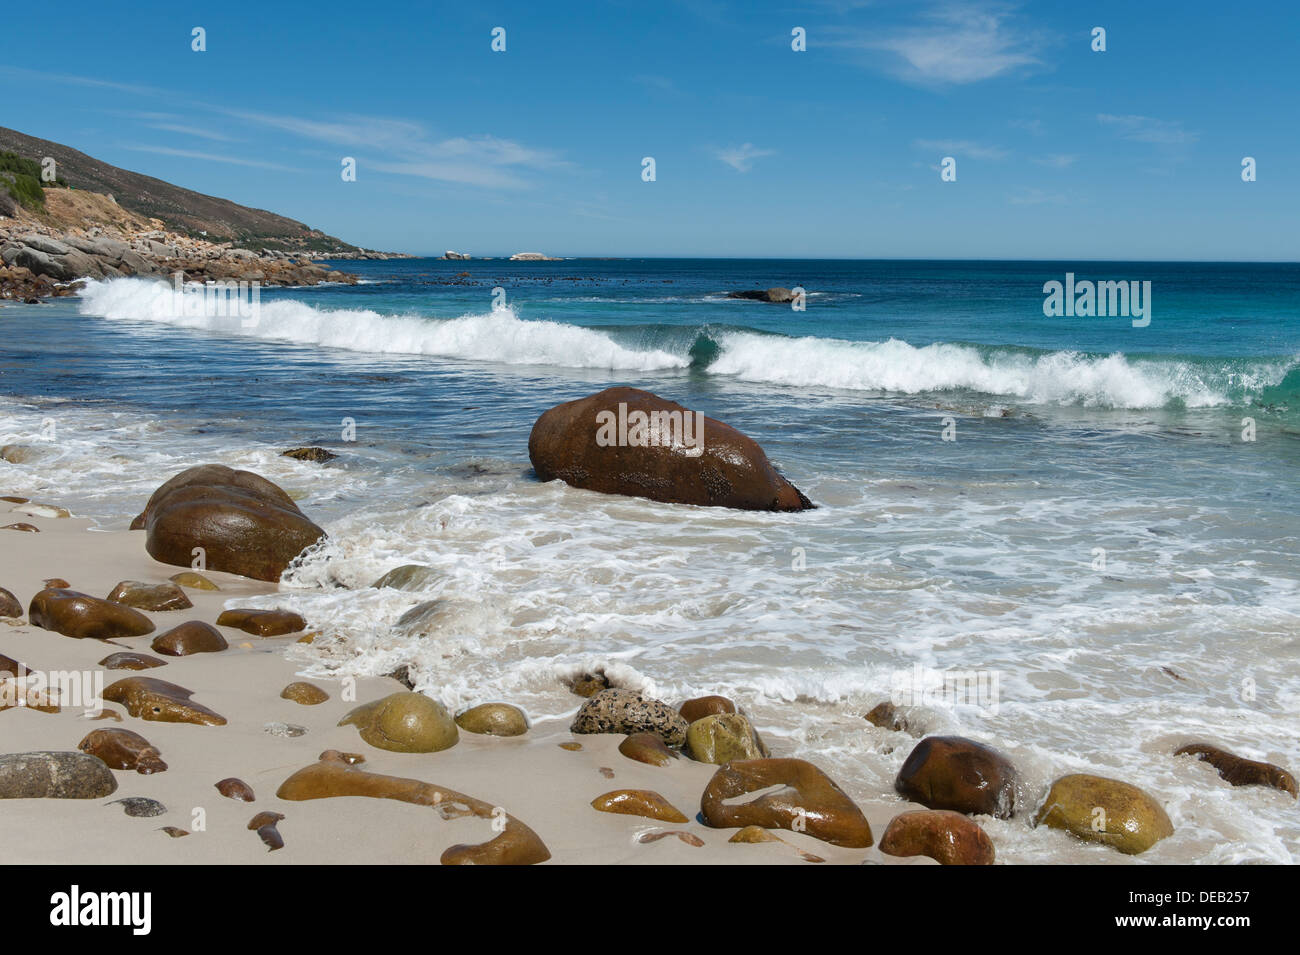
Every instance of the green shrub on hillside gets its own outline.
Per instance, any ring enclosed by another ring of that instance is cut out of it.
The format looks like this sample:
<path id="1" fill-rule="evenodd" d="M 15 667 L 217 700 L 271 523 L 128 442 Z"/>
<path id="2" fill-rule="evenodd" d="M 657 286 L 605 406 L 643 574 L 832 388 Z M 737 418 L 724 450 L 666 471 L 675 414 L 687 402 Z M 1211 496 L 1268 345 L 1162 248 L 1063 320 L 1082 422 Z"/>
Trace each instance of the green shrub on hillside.
<path id="1" fill-rule="evenodd" d="M 54 182 L 46 184 L 42 183 L 42 168 L 39 162 L 8 151 L 0 151 L 0 181 L 8 195 L 29 209 L 43 209 L 44 205 L 43 186 L 58 187 L 67 187 L 67 182 L 58 176 Z"/>

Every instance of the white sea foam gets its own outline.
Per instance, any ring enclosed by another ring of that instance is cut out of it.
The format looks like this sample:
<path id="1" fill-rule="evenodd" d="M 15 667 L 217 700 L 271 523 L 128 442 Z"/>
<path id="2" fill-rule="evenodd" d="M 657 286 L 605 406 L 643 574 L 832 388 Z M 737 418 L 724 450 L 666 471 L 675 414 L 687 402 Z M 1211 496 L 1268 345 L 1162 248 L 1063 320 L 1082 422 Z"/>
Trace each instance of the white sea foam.
<path id="1" fill-rule="evenodd" d="M 642 372 L 686 367 L 690 360 L 661 350 L 640 351 L 623 347 L 601 332 L 551 321 L 522 321 L 509 306 L 453 319 L 385 315 L 369 310 L 321 309 L 293 299 L 261 300 L 257 322 L 245 328 L 237 318 L 203 312 L 178 299 L 172 286 L 156 280 L 129 278 L 89 283 L 81 294 L 81 313 L 116 320 L 156 322 L 206 331 L 370 353 L 424 355 L 514 364 L 636 371 Z M 201 294 L 195 287 L 185 294 L 196 297 Z"/>

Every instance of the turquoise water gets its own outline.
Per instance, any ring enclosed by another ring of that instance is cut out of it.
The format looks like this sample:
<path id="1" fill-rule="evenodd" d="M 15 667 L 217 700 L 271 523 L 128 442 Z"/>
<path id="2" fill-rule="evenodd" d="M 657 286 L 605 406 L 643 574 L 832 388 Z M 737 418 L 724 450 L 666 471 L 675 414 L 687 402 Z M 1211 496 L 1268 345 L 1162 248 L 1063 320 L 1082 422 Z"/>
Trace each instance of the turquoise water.
<path id="1" fill-rule="evenodd" d="M 78 300 L 0 309 L 0 439 L 35 449 L 23 465 L 0 464 L 0 491 L 59 501 L 107 527 L 124 527 L 156 485 L 182 467 L 208 459 L 257 470 L 292 490 L 333 540 L 291 575 L 284 598 L 337 635 L 329 650 L 299 649 L 312 673 L 377 672 L 411 661 L 422 686 L 451 704 L 510 698 L 541 721 L 566 719 L 574 707 L 559 678 L 575 669 L 604 667 L 624 683 L 672 698 L 721 691 L 743 702 L 779 753 L 813 757 L 860 799 L 885 795 L 911 740 L 864 724 L 860 716 L 920 669 L 997 675 L 997 701 L 928 699 L 914 708 L 918 727 L 983 737 L 1010 753 L 1028 777 L 1031 802 L 1065 770 L 1123 777 L 1163 797 L 1179 832 L 1144 857 L 1152 861 L 1294 861 L 1300 829 L 1289 796 L 1227 787 L 1207 769 L 1168 756 L 1179 743 L 1205 738 L 1252 757 L 1300 767 L 1300 520 L 1294 499 L 1300 440 L 1300 266 L 1239 264 L 680 261 L 449 262 L 412 260 L 348 264 L 367 284 L 263 291 L 258 323 L 183 313 L 166 290 L 134 279 L 93 287 Z M 748 432 L 819 509 L 799 515 L 753 514 L 652 504 L 537 483 L 526 458 L 528 430 L 545 407 L 618 383 L 651 389 Z M 1081 279 L 1151 281 L 1151 323 L 1136 328 L 1129 317 L 1046 317 L 1043 284 Z M 1015 819 L 989 825 L 1004 861 L 1116 861 Z M 367 585 L 393 565 L 427 563 L 441 571 L 427 595 L 372 591 Z M 447 601 L 435 634 L 401 634 L 392 624 L 415 600 Z M 807 309 L 726 299 L 726 291 L 777 285 L 807 289 Z M 326 468 L 280 458 L 279 450 L 308 442 L 341 454 Z M 356 423 L 356 441 L 342 441 L 344 418 Z"/>

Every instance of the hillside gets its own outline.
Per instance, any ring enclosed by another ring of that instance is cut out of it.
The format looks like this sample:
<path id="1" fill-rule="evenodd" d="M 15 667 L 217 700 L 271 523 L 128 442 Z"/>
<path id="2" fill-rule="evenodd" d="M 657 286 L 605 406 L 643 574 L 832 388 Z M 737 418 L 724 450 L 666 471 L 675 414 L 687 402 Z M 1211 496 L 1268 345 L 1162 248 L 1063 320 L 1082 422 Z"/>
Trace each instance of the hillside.
<path id="1" fill-rule="evenodd" d="M 246 249 L 281 249 L 289 251 L 319 253 L 342 253 L 351 258 L 363 250 L 297 221 L 263 210 L 247 207 L 225 199 L 209 196 L 105 163 L 70 147 L 0 127 L 0 152 L 8 151 L 37 162 L 47 156 L 55 158 L 59 178 L 73 189 L 111 195 L 121 208 L 146 219 L 158 219 L 169 232 L 198 237 L 204 233 L 211 242 L 229 241 Z"/>

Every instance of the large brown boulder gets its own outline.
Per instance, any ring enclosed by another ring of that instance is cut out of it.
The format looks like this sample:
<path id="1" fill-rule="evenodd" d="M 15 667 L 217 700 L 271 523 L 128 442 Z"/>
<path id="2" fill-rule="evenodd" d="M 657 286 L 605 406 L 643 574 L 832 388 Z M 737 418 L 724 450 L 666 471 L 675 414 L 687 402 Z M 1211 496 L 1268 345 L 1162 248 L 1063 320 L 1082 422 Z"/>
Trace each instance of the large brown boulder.
<path id="1" fill-rule="evenodd" d="M 906 759 L 895 781 L 895 789 L 905 797 L 935 810 L 948 810 L 969 814 L 985 814 L 1008 819 L 1015 811 L 1019 777 L 1015 768 L 1005 756 L 990 747 L 966 738 L 931 736 L 920 741 Z"/>
<path id="2" fill-rule="evenodd" d="M 638 496 L 662 502 L 756 510 L 797 511 L 813 507 L 809 499 L 780 475 L 755 441 L 726 424 L 645 391 L 626 387 L 616 387 L 548 409 L 536 421 L 529 439 L 529 457 L 540 480 L 559 479 L 572 486 L 604 493 Z"/>
<path id="3" fill-rule="evenodd" d="M 306 517 L 283 489 L 256 474 L 219 465 L 200 465 L 177 474 L 157 489 L 131 527 L 146 529 L 146 549 L 157 561 L 180 566 L 192 566 L 195 548 L 203 548 L 204 567 L 275 583 L 295 556 L 325 536 L 325 532 Z"/>
<path id="4" fill-rule="evenodd" d="M 127 606 L 63 588 L 46 588 L 33 597 L 29 609 L 29 619 L 32 625 L 77 638 L 109 639 L 144 635 L 156 629 L 148 617 Z"/>

